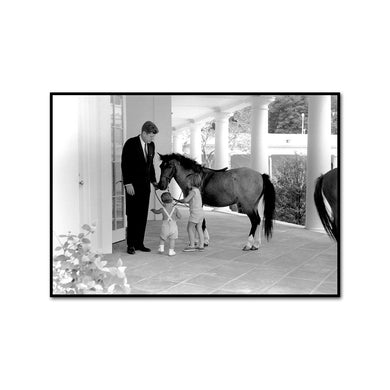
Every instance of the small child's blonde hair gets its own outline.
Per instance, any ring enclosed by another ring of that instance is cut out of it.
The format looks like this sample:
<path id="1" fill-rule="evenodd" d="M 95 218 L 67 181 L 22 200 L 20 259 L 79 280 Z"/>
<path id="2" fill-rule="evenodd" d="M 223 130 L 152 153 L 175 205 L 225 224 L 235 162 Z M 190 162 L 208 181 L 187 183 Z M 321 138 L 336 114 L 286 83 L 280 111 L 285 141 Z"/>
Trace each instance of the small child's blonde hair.
<path id="1" fill-rule="evenodd" d="M 199 188 L 201 187 L 202 181 L 201 175 L 197 173 L 195 173 L 190 175 L 189 175 L 188 179 L 192 186 Z"/>

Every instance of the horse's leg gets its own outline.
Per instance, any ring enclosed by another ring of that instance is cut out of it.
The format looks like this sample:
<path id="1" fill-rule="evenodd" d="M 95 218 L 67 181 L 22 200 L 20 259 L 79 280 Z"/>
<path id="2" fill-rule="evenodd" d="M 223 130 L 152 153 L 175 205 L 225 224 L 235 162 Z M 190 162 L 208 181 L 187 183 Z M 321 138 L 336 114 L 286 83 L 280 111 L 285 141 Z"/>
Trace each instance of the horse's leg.
<path id="1" fill-rule="evenodd" d="M 251 248 L 251 250 L 258 250 L 261 244 L 261 230 L 260 226 L 261 222 L 261 218 L 259 215 L 259 213 L 257 209 L 256 211 L 257 222 L 256 231 L 256 237 L 253 244 Z"/>
<path id="2" fill-rule="evenodd" d="M 249 233 L 248 240 L 243 249 L 245 251 L 251 250 L 253 246 L 254 242 L 254 236 L 257 228 L 258 222 L 257 216 L 255 211 L 251 211 L 251 212 L 247 214 L 251 222 L 251 228 Z"/>
<path id="3" fill-rule="evenodd" d="M 208 246 L 209 245 L 209 241 L 210 237 L 207 229 L 206 222 L 205 218 L 203 219 L 202 228 L 204 236 L 204 246 Z"/>

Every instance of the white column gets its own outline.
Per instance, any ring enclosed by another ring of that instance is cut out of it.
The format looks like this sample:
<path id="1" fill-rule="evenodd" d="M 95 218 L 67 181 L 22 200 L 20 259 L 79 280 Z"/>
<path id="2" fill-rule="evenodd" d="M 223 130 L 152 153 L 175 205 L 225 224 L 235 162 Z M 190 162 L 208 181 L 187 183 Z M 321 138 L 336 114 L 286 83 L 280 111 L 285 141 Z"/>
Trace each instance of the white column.
<path id="1" fill-rule="evenodd" d="M 312 230 L 323 230 L 323 228 L 316 209 L 313 196 L 314 196 L 315 183 L 317 178 L 331 169 L 331 96 L 316 95 L 316 96 L 308 96 L 308 136 L 307 159 L 307 175 L 306 198 L 306 228 Z"/>
<path id="2" fill-rule="evenodd" d="M 191 123 L 190 130 L 190 153 L 191 157 L 197 161 L 198 163 L 202 164 L 202 160 L 201 141 L 201 134 L 202 124 L 198 123 Z"/>
<path id="3" fill-rule="evenodd" d="M 227 167 L 230 167 L 230 161 L 228 140 L 229 132 L 229 117 L 233 114 L 226 112 L 218 112 L 215 116 L 215 157 L 214 168 L 219 169 Z"/>
<path id="4" fill-rule="evenodd" d="M 183 146 L 184 140 L 182 135 L 180 131 L 175 130 L 172 134 L 172 149 L 173 153 L 176 153 L 183 154 Z M 170 186 L 171 190 L 172 196 L 177 199 L 179 198 L 181 194 L 181 190 L 180 188 L 174 179 L 173 179 Z"/>
<path id="5" fill-rule="evenodd" d="M 172 149 L 173 153 L 176 153 L 183 154 L 183 145 L 184 141 L 182 135 L 179 131 L 174 131 L 172 134 Z"/>
<path id="6" fill-rule="evenodd" d="M 252 118 L 251 141 L 251 165 L 253 169 L 261 173 L 269 173 L 268 160 L 268 116 L 269 104 L 275 100 L 275 98 L 271 96 L 254 96 L 252 103 Z"/>

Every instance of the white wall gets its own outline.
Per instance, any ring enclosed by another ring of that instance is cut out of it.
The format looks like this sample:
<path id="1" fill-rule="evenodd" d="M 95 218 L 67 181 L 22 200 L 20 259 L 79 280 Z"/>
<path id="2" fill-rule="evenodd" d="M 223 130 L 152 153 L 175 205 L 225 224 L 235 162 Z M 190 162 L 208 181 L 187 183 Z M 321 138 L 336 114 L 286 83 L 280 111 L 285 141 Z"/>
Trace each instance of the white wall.
<path id="1" fill-rule="evenodd" d="M 157 152 L 164 154 L 172 152 L 172 137 L 171 114 L 171 95 L 130 95 L 126 97 L 126 139 L 139 135 L 143 124 L 149 120 L 154 122 L 160 131 L 156 136 L 154 142 L 156 146 L 156 155 L 154 161 L 157 182 L 159 180 L 160 174 L 159 166 L 160 162 Z M 154 192 L 152 189 L 149 206 L 149 209 L 159 205 L 155 198 Z M 148 219 L 153 220 L 157 218 L 153 213 L 149 212 Z"/>
<path id="2" fill-rule="evenodd" d="M 112 209 L 111 186 L 111 150 L 110 107 L 109 96 L 63 96 L 53 96 L 53 228 L 57 235 L 69 232 L 79 233 L 83 224 L 97 223 L 96 232 L 91 236 L 92 246 L 97 252 L 112 253 L 112 230 L 111 217 Z M 132 137 L 139 134 L 143 123 L 148 120 L 152 120 L 159 127 L 159 133 L 155 138 L 156 151 L 163 154 L 172 152 L 171 129 L 171 96 L 126 96 L 126 138 Z M 154 161 L 157 181 L 160 175 L 158 154 Z M 152 190 L 150 202 L 150 208 L 158 205 Z M 149 213 L 148 219 L 155 219 L 155 214 Z M 80 179 L 85 184 L 79 185 Z"/>
<path id="3" fill-rule="evenodd" d="M 78 125 L 78 96 L 53 96 L 53 193 L 53 230 L 56 235 L 64 234 L 71 230 L 74 233 L 78 233 L 80 227 L 79 214 L 79 180 L 78 176 L 79 170 Z M 57 246 L 57 239 L 53 237 L 54 248 Z"/>

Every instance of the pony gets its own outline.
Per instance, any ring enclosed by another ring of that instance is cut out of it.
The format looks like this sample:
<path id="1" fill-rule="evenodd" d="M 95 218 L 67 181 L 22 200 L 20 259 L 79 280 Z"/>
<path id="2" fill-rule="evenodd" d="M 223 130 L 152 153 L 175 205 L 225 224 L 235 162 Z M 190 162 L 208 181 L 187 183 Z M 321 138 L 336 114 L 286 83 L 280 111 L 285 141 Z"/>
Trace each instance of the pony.
<path id="1" fill-rule="evenodd" d="M 335 168 L 322 175 L 317 178 L 314 194 L 314 201 L 321 221 L 327 233 L 330 237 L 338 242 L 339 240 L 339 228 L 338 205 L 338 169 Z"/>
<path id="2" fill-rule="evenodd" d="M 173 177 L 183 192 L 185 197 L 188 193 L 188 176 L 192 174 L 197 173 L 201 175 L 202 181 L 200 190 L 202 196 L 203 204 L 213 207 L 224 207 L 237 204 L 239 210 L 246 214 L 250 220 L 251 226 L 247 243 L 242 250 L 255 250 L 259 249 L 261 242 L 259 225 L 261 220 L 258 210 L 258 205 L 261 198 L 263 198 L 264 204 L 264 210 L 263 214 L 264 220 L 263 227 L 265 237 L 269 240 L 272 236 L 274 215 L 275 211 L 275 189 L 267 174 L 262 174 L 250 168 L 223 169 L 217 170 L 211 169 L 201 165 L 191 158 L 175 153 L 164 155 L 159 154 L 162 163 L 160 165 L 161 173 L 158 188 L 165 191 Z M 258 229 L 258 235 L 255 240 L 255 235 Z"/>

